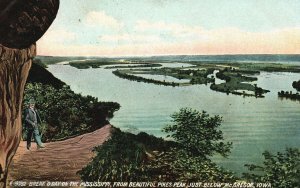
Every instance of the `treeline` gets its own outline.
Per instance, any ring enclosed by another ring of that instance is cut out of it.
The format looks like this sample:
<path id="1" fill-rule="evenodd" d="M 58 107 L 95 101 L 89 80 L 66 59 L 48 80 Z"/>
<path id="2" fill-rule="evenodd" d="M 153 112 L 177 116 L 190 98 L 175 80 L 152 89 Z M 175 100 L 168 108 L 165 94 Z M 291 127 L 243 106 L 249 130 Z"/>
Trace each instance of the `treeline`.
<path id="1" fill-rule="evenodd" d="M 300 80 L 298 81 L 294 81 L 292 84 L 293 88 L 294 88 L 298 91 L 300 91 Z"/>
<path id="2" fill-rule="evenodd" d="M 119 63 L 115 61 L 106 60 L 108 61 L 104 61 L 96 59 L 92 59 L 94 60 L 77 61 L 75 61 L 69 62 L 69 65 L 79 69 L 87 69 L 91 67 L 92 68 L 100 68 L 102 66 L 107 65 L 111 65 Z"/>
<path id="3" fill-rule="evenodd" d="M 180 70 L 182 69 L 176 70 L 175 68 L 175 74 L 171 75 L 179 79 L 188 79 L 190 80 L 190 84 L 203 84 L 212 83 L 216 80 L 215 79 L 214 77 L 208 77 L 208 75 L 212 74 L 214 71 L 214 69 L 208 68 L 209 69 L 201 70 L 195 70 L 191 69 L 185 70 Z"/>
<path id="4" fill-rule="evenodd" d="M 233 173 L 225 170 L 218 166 L 210 160 L 210 156 L 216 153 L 227 156 L 232 144 L 222 141 L 222 133 L 218 128 L 222 119 L 218 116 L 211 117 L 205 112 L 198 112 L 191 109 L 181 109 L 179 112 L 172 115 L 174 124 L 165 127 L 164 130 L 173 141 L 168 141 L 143 133 L 136 135 L 115 130 L 112 134 L 112 138 L 100 146 L 95 148 L 96 155 L 88 165 L 79 172 L 83 181 L 142 181 L 153 182 L 158 181 L 162 182 L 171 181 L 200 181 L 231 182 L 235 180 Z M 204 138 L 200 142 L 199 138 Z"/>
<path id="5" fill-rule="evenodd" d="M 230 78 L 232 77 L 225 75 L 223 70 L 220 70 L 220 71 L 216 73 L 216 77 L 222 80 L 226 80 L 224 81 L 228 82 L 232 79 Z"/>
<path id="6" fill-rule="evenodd" d="M 241 75 L 244 74 L 256 74 L 260 72 L 256 71 L 252 71 L 231 69 L 225 68 L 224 70 L 220 70 L 220 71 L 216 73 L 216 77 L 222 80 L 226 80 L 224 81 L 229 82 L 232 80 L 232 77 L 236 78 L 240 81 L 248 82 L 257 81 L 257 79 L 256 77 L 252 77 Z"/>
<path id="7" fill-rule="evenodd" d="M 263 94 L 269 92 L 269 90 L 266 90 L 257 86 L 257 84 L 245 83 L 243 82 L 250 82 L 255 81 L 258 79 L 255 77 L 251 77 L 243 75 L 242 74 L 242 73 L 249 74 L 257 74 L 257 71 L 237 70 L 233 68 L 225 68 L 224 70 L 220 70 L 220 71 L 216 73 L 216 77 L 220 79 L 225 80 L 225 83 L 217 84 L 213 83 L 212 85 L 211 83 L 210 89 L 221 92 L 227 93 L 227 94 L 231 93 L 237 95 L 249 96 L 260 97 L 264 97 Z M 254 93 L 252 94 L 246 93 L 246 91 L 250 91 Z M 239 90 L 244 90 L 242 91 L 237 91 Z"/>
<path id="8" fill-rule="evenodd" d="M 34 63 L 30 72 L 25 88 L 23 109 L 27 108 L 28 102 L 31 98 L 35 99 L 38 110 L 42 118 L 43 122 L 40 128 L 43 135 L 43 141 L 47 141 L 58 140 L 93 131 L 107 124 L 109 119 L 113 117 L 113 113 L 120 109 L 120 104 L 113 102 L 100 102 L 97 98 L 90 96 L 84 96 L 75 93 L 63 82 L 56 78 L 47 70 L 39 65 Z"/>
<path id="9" fill-rule="evenodd" d="M 27 83 L 41 83 L 46 85 L 50 85 L 57 89 L 63 88 L 62 87 L 66 84 L 57 78 L 53 76 L 50 72 L 45 69 L 46 67 L 46 65 L 42 63 L 40 59 L 34 59 L 27 79 Z"/>
<path id="10" fill-rule="evenodd" d="M 126 65 L 128 66 L 124 65 L 112 66 L 105 67 L 105 69 L 109 69 L 122 68 L 140 68 L 155 67 L 159 67 L 163 66 L 161 64 L 147 63 L 148 64 L 133 65 Z"/>
<path id="11" fill-rule="evenodd" d="M 122 72 L 118 70 L 114 70 L 116 71 L 111 72 L 115 75 L 121 78 L 133 81 L 149 83 L 152 83 L 158 85 L 171 86 L 176 87 L 174 86 L 179 86 L 179 83 L 171 82 L 160 81 L 158 80 L 150 79 L 138 76 L 127 74 Z"/>
<path id="12" fill-rule="evenodd" d="M 210 89 L 216 91 L 224 93 L 226 93 L 228 96 L 231 92 L 231 94 L 244 96 L 247 97 L 252 97 L 254 96 L 259 97 L 263 97 L 260 95 L 251 94 L 244 92 L 238 92 L 234 90 L 230 90 L 226 85 L 227 84 L 214 84 L 214 83 L 210 85 Z"/>
<path id="13" fill-rule="evenodd" d="M 298 93 L 294 93 L 291 91 L 285 91 L 281 90 L 283 91 L 278 92 L 278 96 L 284 98 L 286 98 L 294 100 L 300 100 L 300 94 Z"/>
<path id="14" fill-rule="evenodd" d="M 247 182 L 269 183 L 274 187 L 278 188 L 295 187 L 299 186 L 299 180 L 298 176 L 300 172 L 299 166 L 300 156 L 300 150 L 288 148 L 285 152 L 274 154 L 267 152 L 263 152 L 264 160 L 263 165 L 247 164 L 248 172 L 239 177 L 232 172 L 222 168 L 209 159 L 215 154 L 226 156 L 230 154 L 231 143 L 224 142 L 222 131 L 218 128 L 221 126 L 222 118 L 218 116 L 211 116 L 204 112 L 200 112 L 185 108 L 172 115 L 172 124 L 165 127 L 164 131 L 172 141 L 168 141 L 143 133 L 136 135 L 122 132 L 117 129 L 114 130 L 111 138 L 102 145 L 95 148 L 94 151 L 96 155 L 89 164 L 80 171 L 78 173 L 83 181 L 120 181 L 124 182 L 133 181 L 160 182 L 205 182 L 209 183 L 218 182 L 224 182 L 229 183 L 246 181 Z"/>
<path id="15" fill-rule="evenodd" d="M 129 61 L 122 62 L 118 59 L 110 58 L 96 58 L 98 59 L 93 59 L 81 61 L 73 61 L 69 62 L 69 65 L 75 67 L 79 69 L 87 69 L 91 67 L 92 68 L 100 68 L 101 66 L 108 65 L 125 64 L 129 64 L 127 65 L 134 64 L 140 64 L 139 62 L 135 62 Z M 156 66 L 158 65 L 153 65 Z"/>
<path id="16" fill-rule="evenodd" d="M 228 95 L 230 93 L 235 95 L 239 95 L 249 97 L 263 98 L 264 97 L 263 94 L 269 92 L 269 90 L 265 90 L 257 86 L 256 84 L 253 86 L 249 84 L 241 83 L 238 84 L 241 85 L 247 85 L 249 91 L 251 91 L 253 90 L 253 94 L 246 93 L 245 91 L 241 92 L 235 90 L 231 88 L 230 89 L 230 85 L 226 83 L 216 84 L 215 85 L 214 83 L 210 85 L 210 89 L 216 91 L 226 93 Z M 254 89 L 249 89 L 253 87 Z M 242 87 L 241 90 L 243 89 Z"/>
<path id="17" fill-rule="evenodd" d="M 113 113 L 119 109 L 120 105 L 114 102 L 99 102 L 97 98 L 90 96 L 83 96 L 80 94 L 76 94 L 66 85 L 60 89 L 56 89 L 52 86 L 39 83 L 30 84 L 30 83 L 26 85 L 24 100 L 24 108 L 27 108 L 27 102 L 32 98 L 36 100 L 36 105 L 41 117 L 44 122 L 41 127 L 44 141 L 58 140 L 93 131 L 109 123 L 108 120 L 113 117 Z"/>

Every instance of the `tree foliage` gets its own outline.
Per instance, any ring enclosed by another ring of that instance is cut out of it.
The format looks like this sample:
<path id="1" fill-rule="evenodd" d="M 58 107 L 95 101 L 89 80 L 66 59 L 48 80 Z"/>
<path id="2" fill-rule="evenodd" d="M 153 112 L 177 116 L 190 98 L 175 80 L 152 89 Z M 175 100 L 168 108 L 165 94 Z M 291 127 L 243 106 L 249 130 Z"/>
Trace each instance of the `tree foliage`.
<path id="1" fill-rule="evenodd" d="M 174 113 L 171 117 L 173 117 L 172 124 L 165 127 L 163 131 L 167 133 L 167 137 L 170 137 L 179 144 L 179 147 L 185 150 L 189 155 L 202 157 L 204 159 L 208 159 L 208 157 L 216 153 L 226 156 L 230 151 L 231 143 L 224 143 L 222 131 L 217 129 L 221 126 L 222 119 L 220 116 L 216 116 L 210 117 L 205 111 L 201 112 L 188 108 L 183 108 L 178 112 Z"/>
<path id="2" fill-rule="evenodd" d="M 24 105 L 23 109 L 27 107 L 27 102 L 32 98 L 36 100 L 36 105 L 41 117 L 44 122 L 42 128 L 44 129 L 43 134 L 43 140 L 57 140 L 95 130 L 108 123 L 107 118 L 111 118 L 114 112 L 120 108 L 119 103 L 109 102 L 99 102 L 97 98 L 90 96 L 83 96 L 80 94 L 76 94 L 66 85 L 60 89 L 56 89 L 52 86 L 39 83 L 28 83 L 25 88 Z"/>
<path id="3" fill-rule="evenodd" d="M 169 86 L 173 86 L 173 87 L 181 85 L 179 83 L 171 82 L 162 81 L 148 78 L 146 78 L 139 76 L 134 75 L 125 73 L 119 70 L 114 70 L 116 71 L 111 72 L 115 75 L 121 78 L 126 79 L 133 81 L 143 82 L 147 83 L 151 83 L 159 85 Z"/>
<path id="4" fill-rule="evenodd" d="M 33 62 L 32 66 L 29 72 L 28 78 L 27 79 L 27 83 L 40 83 L 48 85 L 50 85 L 55 88 L 57 89 L 61 89 L 66 84 L 57 78 L 52 75 L 47 69 L 46 71 L 46 65 L 39 59 L 34 59 Z"/>
<path id="5" fill-rule="evenodd" d="M 267 151 L 264 152 L 263 155 L 265 159 L 262 165 L 247 164 L 246 166 L 250 172 L 243 174 L 244 178 L 250 181 L 259 182 L 267 182 L 271 183 L 272 187 L 280 188 L 295 187 L 295 188 L 300 186 L 300 177 L 299 179 L 300 171 L 300 150 L 295 148 L 287 148 L 285 152 L 279 152 L 275 155 Z"/>
<path id="6" fill-rule="evenodd" d="M 294 88 L 298 91 L 300 91 L 300 80 L 298 81 L 294 81 L 292 84 L 293 88 Z"/>
<path id="7" fill-rule="evenodd" d="M 147 176 L 152 178 L 150 180 L 165 181 L 186 181 L 195 182 L 199 181 L 212 182 L 233 182 L 236 178 L 232 172 L 225 170 L 208 159 L 204 159 L 199 156 L 192 156 L 187 153 L 184 149 L 174 148 L 174 147 L 167 151 L 162 152 L 155 156 L 155 158 L 147 163 L 145 168 L 148 173 Z"/>
<path id="8" fill-rule="evenodd" d="M 130 133 L 125 133 L 115 128 L 111 138 L 102 145 L 101 145 L 93 149 L 97 154 L 92 160 L 89 164 L 80 171 L 78 173 L 84 181 L 136 181 L 146 179 L 148 178 L 146 170 L 145 165 L 149 159 L 149 157 L 146 151 L 158 149 L 163 149 L 167 147 L 167 143 L 161 139 L 149 135 L 145 133 L 141 133 L 137 135 L 134 135 Z"/>
<path id="9" fill-rule="evenodd" d="M 164 129 L 174 140 L 168 141 L 143 133 L 136 135 L 120 132 L 114 132 L 111 139 L 95 149 L 97 155 L 92 162 L 82 169 L 79 173 L 84 181 L 177 181 L 181 180 L 190 181 L 208 181 L 212 182 L 217 181 L 234 181 L 235 179 L 232 173 L 223 169 L 212 162 L 209 158 L 214 153 L 219 153 L 225 156 L 229 151 L 231 144 L 221 142 L 223 139 L 221 131 L 217 130 L 221 122 L 221 118 L 218 116 L 211 117 L 205 112 L 201 113 L 190 109 L 181 109 L 181 111 L 172 115 L 173 121 L 173 125 L 169 125 Z"/>
<path id="10" fill-rule="evenodd" d="M 222 118 L 219 116 L 211 116 L 204 111 L 202 112 L 188 108 L 183 108 L 179 111 L 171 115 L 172 119 L 172 124 L 166 126 L 163 131 L 167 133 L 167 137 L 170 137 L 176 144 L 167 151 L 159 154 L 148 166 L 149 169 L 156 169 L 157 172 L 164 173 L 159 176 L 160 180 L 167 181 L 185 180 L 186 181 L 204 181 L 208 182 L 225 181 L 231 181 L 235 180 L 234 174 L 223 169 L 210 160 L 210 157 L 217 153 L 226 157 L 230 151 L 232 143 L 224 143 L 222 131 L 217 129 L 221 126 Z"/>

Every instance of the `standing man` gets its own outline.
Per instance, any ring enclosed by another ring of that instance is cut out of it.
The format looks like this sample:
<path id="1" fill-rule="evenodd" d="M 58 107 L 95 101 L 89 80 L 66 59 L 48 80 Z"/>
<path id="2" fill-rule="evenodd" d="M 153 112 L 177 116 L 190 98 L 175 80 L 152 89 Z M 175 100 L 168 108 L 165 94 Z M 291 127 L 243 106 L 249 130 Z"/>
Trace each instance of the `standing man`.
<path id="1" fill-rule="evenodd" d="M 34 99 L 30 99 L 29 102 L 29 108 L 26 109 L 25 114 L 25 123 L 27 130 L 27 149 L 30 150 L 31 144 L 32 134 L 34 138 L 34 139 L 37 144 L 37 148 L 43 148 L 45 147 L 41 141 L 41 137 L 39 133 L 38 124 L 42 123 L 41 122 L 40 116 L 35 108 L 35 103 Z"/>

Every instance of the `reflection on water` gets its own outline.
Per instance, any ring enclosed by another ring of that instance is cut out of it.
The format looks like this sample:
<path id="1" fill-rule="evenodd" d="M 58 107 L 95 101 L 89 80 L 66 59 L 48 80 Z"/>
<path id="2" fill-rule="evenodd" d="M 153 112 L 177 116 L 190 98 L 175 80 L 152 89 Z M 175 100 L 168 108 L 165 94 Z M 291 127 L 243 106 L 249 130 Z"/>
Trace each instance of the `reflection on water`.
<path id="1" fill-rule="evenodd" d="M 246 163 L 261 162 L 262 158 L 261 153 L 266 150 L 274 152 L 284 150 L 285 147 L 299 147 L 300 139 L 300 103 L 288 100 L 279 100 L 276 93 L 280 90 L 293 90 L 291 85 L 292 81 L 300 79 L 300 75 L 293 73 L 270 73 L 264 72 L 258 76 L 257 86 L 270 90 L 272 91 L 263 98 L 245 97 L 221 93 L 210 90 L 209 86 L 201 85 L 195 85 L 183 87 L 169 87 L 125 80 L 117 77 L 113 75 L 111 70 L 101 68 L 97 69 L 85 69 L 81 70 L 65 65 L 50 65 L 48 70 L 60 79 L 70 85 L 72 90 L 76 92 L 97 97 L 101 100 L 106 101 L 115 101 L 121 103 L 121 109 L 117 112 L 111 122 L 114 125 L 122 129 L 135 128 L 159 136 L 164 136 L 160 129 L 170 122 L 170 115 L 183 107 L 190 107 L 199 110 L 204 110 L 213 115 L 221 115 L 223 119 L 222 129 L 224 133 L 224 138 L 228 141 L 233 142 L 233 146 L 232 151 L 228 159 L 213 158 L 219 163 L 226 167 L 239 173 L 246 169 L 242 166 Z"/>

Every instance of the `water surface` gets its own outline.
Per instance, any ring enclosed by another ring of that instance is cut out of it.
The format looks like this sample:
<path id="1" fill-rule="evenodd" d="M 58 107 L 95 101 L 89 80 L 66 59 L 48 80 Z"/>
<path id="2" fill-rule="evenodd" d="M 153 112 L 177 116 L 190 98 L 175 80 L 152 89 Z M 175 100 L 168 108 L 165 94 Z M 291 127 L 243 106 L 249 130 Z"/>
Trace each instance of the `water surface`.
<path id="1" fill-rule="evenodd" d="M 181 87 L 170 87 L 131 81 L 119 78 L 113 75 L 112 70 L 100 68 L 96 69 L 77 69 L 68 65 L 50 65 L 48 69 L 55 76 L 70 85 L 72 90 L 83 95 L 91 95 L 97 97 L 103 101 L 114 101 L 121 104 L 121 109 L 115 113 L 115 117 L 110 121 L 114 126 L 119 127 L 124 130 L 135 128 L 158 136 L 165 136 L 160 129 L 171 121 L 170 115 L 183 107 L 190 107 L 199 110 L 204 110 L 213 115 L 221 115 L 223 118 L 222 129 L 226 140 L 234 143 L 232 151 L 228 159 L 223 159 L 215 156 L 214 160 L 227 168 L 239 173 L 246 169 L 242 166 L 247 163 L 260 163 L 262 160 L 261 152 L 268 150 L 273 152 L 282 151 L 287 147 L 299 147 L 300 139 L 300 103 L 295 101 L 286 100 L 282 100 L 277 97 L 277 92 L 281 90 L 294 90 L 291 85 L 292 81 L 300 80 L 300 74 L 292 73 L 272 73 L 262 72 L 258 77 L 257 85 L 265 89 L 272 90 L 263 98 L 245 97 L 222 93 L 210 90 L 208 85 L 196 85 Z"/>

